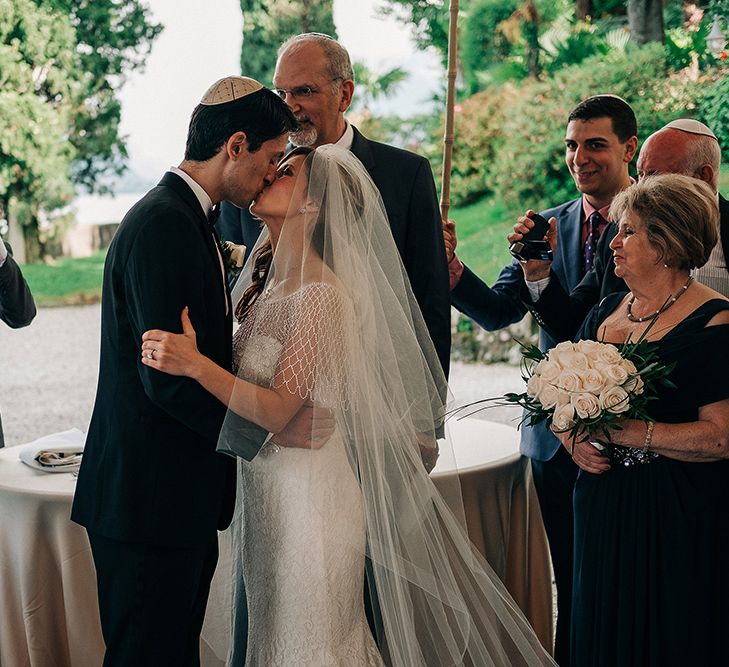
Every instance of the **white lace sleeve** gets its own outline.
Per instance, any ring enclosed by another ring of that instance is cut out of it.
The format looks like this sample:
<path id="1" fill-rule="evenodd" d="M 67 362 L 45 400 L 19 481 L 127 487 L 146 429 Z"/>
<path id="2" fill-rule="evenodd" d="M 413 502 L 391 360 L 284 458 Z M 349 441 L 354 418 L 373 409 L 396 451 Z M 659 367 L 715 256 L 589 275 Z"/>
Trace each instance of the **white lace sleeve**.
<path id="1" fill-rule="evenodd" d="M 332 285 L 319 282 L 302 287 L 292 307 L 290 333 L 278 362 L 277 370 L 273 382 L 274 389 L 284 387 L 291 393 L 306 399 L 313 399 L 325 405 L 332 405 L 347 401 L 345 383 L 347 365 L 347 343 L 344 329 L 351 320 L 346 313 L 352 309 L 345 296 Z"/>

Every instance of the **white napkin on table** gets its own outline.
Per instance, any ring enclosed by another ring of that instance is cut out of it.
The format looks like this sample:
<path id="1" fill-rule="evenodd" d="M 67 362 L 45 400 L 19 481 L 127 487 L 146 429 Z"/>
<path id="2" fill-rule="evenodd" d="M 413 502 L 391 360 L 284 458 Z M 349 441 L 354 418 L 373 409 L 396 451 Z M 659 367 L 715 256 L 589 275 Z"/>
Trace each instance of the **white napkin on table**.
<path id="1" fill-rule="evenodd" d="M 36 469 L 53 473 L 78 471 L 84 447 L 86 434 L 77 428 L 48 435 L 20 447 L 19 458 L 22 462 Z"/>

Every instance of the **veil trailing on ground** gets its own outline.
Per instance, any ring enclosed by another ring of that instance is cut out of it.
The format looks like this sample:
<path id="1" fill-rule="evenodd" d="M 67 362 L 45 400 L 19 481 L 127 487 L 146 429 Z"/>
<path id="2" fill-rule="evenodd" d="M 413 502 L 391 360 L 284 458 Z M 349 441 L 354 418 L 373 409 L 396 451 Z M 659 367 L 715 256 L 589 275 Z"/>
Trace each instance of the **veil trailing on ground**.
<path id="1" fill-rule="evenodd" d="M 271 383 L 312 402 L 333 414 L 352 471 L 360 490 L 367 545 L 353 543 L 351 548 L 364 549 L 372 564 L 367 573 L 377 594 L 385 637 L 384 662 L 397 667 L 463 665 L 554 665 L 499 579 L 469 541 L 451 505 L 434 486 L 423 465 L 420 452 L 432 450 L 443 431 L 447 385 L 387 223 L 380 195 L 363 166 L 350 152 L 328 144 L 304 156 L 301 171 L 292 190 L 291 206 L 273 250 L 264 231 L 234 292 L 234 303 L 242 297 L 246 312 L 242 326 L 264 346 L 273 327 L 286 334 L 277 338 L 280 350 Z M 231 414 L 223 426 L 221 444 L 236 439 L 236 418 Z M 312 495 L 313 511 L 327 511 L 320 496 Z M 260 257 L 272 252 L 265 278 Z M 445 440 L 441 440 L 441 456 L 453 456 Z M 319 450 L 305 451 L 314 466 Z M 310 474 L 305 464 L 300 471 L 302 478 Z M 239 539 L 256 539 L 243 533 Z M 265 301 L 267 308 L 255 308 Z"/>

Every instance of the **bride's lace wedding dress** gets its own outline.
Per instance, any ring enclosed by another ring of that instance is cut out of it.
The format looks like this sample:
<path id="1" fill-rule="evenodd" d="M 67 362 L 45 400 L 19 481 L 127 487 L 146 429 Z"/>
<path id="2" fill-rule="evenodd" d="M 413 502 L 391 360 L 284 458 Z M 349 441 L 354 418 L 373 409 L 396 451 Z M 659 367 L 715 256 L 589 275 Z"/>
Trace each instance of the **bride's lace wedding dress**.
<path id="1" fill-rule="evenodd" d="M 237 517 L 241 536 L 233 559 L 238 559 L 247 595 L 249 621 L 246 665 L 250 667 L 337 666 L 383 666 L 367 623 L 363 606 L 364 560 L 366 533 L 362 495 L 340 433 L 336 433 L 317 451 L 279 447 L 268 443 L 252 462 L 240 461 Z M 264 387 L 284 382 L 291 391 L 327 404 L 326 390 L 318 388 L 306 367 L 316 343 L 327 333 L 326 320 L 342 315 L 335 288 L 323 282 L 301 286 L 295 293 L 274 299 L 264 291 L 234 336 L 234 364 L 240 377 Z"/>

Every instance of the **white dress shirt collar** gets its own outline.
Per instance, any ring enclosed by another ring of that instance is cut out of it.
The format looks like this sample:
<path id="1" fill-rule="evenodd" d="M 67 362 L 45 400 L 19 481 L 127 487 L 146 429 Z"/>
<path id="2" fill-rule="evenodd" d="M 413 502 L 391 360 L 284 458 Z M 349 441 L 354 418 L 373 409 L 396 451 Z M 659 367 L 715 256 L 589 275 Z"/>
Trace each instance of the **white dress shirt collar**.
<path id="1" fill-rule="evenodd" d="M 2 240 L 1 238 L 0 241 L 0 266 L 1 268 L 4 264 L 7 257 L 8 253 L 7 249 Z"/>
<path id="2" fill-rule="evenodd" d="M 198 200 L 202 209 L 204 216 L 207 218 L 213 206 L 212 200 L 201 185 L 196 182 L 191 176 L 179 168 L 172 166 L 168 171 L 183 179 L 193 192 Z"/>
<path id="3" fill-rule="evenodd" d="M 354 134 L 353 128 L 349 122 L 345 120 L 346 127 L 344 132 L 342 136 L 334 145 L 341 147 L 347 150 L 351 150 L 352 144 L 353 144 Z"/>

